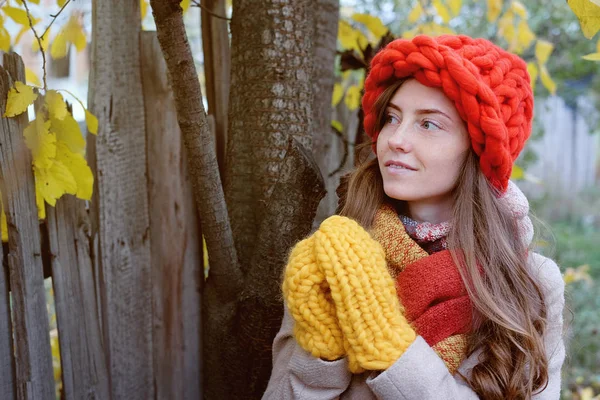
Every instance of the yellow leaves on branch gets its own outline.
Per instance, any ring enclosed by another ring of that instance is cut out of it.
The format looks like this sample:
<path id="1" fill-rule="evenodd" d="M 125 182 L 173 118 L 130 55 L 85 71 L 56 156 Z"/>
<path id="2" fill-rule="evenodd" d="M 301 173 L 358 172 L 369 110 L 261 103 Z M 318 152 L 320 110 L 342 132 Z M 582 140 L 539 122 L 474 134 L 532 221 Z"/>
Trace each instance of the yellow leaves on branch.
<path id="1" fill-rule="evenodd" d="M 80 22 L 78 16 L 72 15 L 67 22 L 61 29 L 53 41 L 50 52 L 52 58 L 57 59 L 65 57 L 68 51 L 69 45 L 73 44 L 78 52 L 84 49 L 87 41 L 83 27 Z"/>
<path id="2" fill-rule="evenodd" d="M 45 212 L 44 201 L 53 206 L 63 194 L 72 194 L 82 199 L 91 200 L 93 185 L 93 175 L 85 159 L 85 140 L 78 124 L 69 111 L 62 94 L 54 90 L 47 90 L 43 96 L 43 101 L 36 111 L 36 117 L 23 131 L 26 146 L 32 153 L 32 160 L 36 190 L 36 200 L 39 218 L 45 218 Z M 8 95 L 6 116 L 14 116 L 25 112 L 38 96 L 32 87 L 16 81 L 15 88 L 10 90 Z M 97 118 L 85 109 L 88 130 L 92 133 L 97 133 L 98 125 Z"/>
<path id="3" fill-rule="evenodd" d="M 503 2 L 502 0 L 487 0 L 487 16 L 488 22 L 492 23 L 493 22 L 497 20 L 500 15 L 502 10 Z"/>
<path id="4" fill-rule="evenodd" d="M 14 87 L 9 90 L 6 110 L 3 117 L 12 117 L 20 114 L 26 111 L 28 106 L 32 104 L 37 99 L 38 95 L 33 90 L 34 88 L 21 82 L 17 81 Z"/>
<path id="5" fill-rule="evenodd" d="M 446 24 L 450 21 L 450 13 L 448 9 L 443 3 L 441 0 L 433 0 L 433 5 L 436 10 L 438 14 Z"/>
<path id="6" fill-rule="evenodd" d="M 420 2 L 417 2 L 416 4 L 409 14 L 407 18 L 410 23 L 414 23 L 420 18 L 423 13 L 423 9 Z"/>
<path id="7" fill-rule="evenodd" d="M 375 36 L 375 40 L 378 41 L 388 32 L 388 28 L 383 24 L 381 20 L 377 17 L 366 14 L 355 13 L 351 17 L 353 20 L 362 24 Z"/>
<path id="8" fill-rule="evenodd" d="M 366 48 L 369 42 L 365 35 L 359 30 L 354 28 L 347 22 L 340 19 L 338 29 L 338 40 L 341 46 L 345 50 L 355 50 L 360 53 L 365 48 Z"/>
<path id="9" fill-rule="evenodd" d="M 580 23 L 581 28 L 585 37 L 591 39 L 600 29 L 600 5 L 598 1 L 586 0 L 566 0 L 569 6 L 577 17 Z"/>

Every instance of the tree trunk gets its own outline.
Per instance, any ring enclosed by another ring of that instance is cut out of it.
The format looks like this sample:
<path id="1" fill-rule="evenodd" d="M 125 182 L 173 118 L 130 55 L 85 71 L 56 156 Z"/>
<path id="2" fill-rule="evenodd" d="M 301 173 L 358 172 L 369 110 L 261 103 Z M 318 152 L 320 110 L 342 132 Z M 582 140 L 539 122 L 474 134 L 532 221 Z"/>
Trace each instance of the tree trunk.
<path id="1" fill-rule="evenodd" d="M 232 59 L 229 138 L 227 155 L 225 192 L 232 222 L 232 228 L 242 271 L 248 271 L 256 243 L 256 230 L 259 226 L 269 197 L 279 176 L 288 143 L 287 137 L 291 134 L 303 147 L 312 149 L 313 121 L 313 95 L 312 86 L 314 19 L 314 2 L 309 0 L 234 0 L 231 26 L 232 38 Z"/>
<path id="2" fill-rule="evenodd" d="M 314 51 L 316 60 L 313 75 L 314 107 L 313 106 L 314 124 L 313 153 L 323 176 L 327 193 L 319 205 L 313 227 L 317 227 L 323 220 L 335 212 L 337 205 L 336 189 L 339 182 L 339 173 L 329 176 L 333 172 L 339 167 L 343 157 L 345 144 L 333 134 L 331 125 L 332 113 L 331 101 L 335 78 L 333 73 L 335 60 L 339 13 L 339 0 L 317 0 L 317 15 L 315 26 L 315 40 Z"/>
<path id="3" fill-rule="evenodd" d="M 223 178 L 226 152 L 228 117 L 228 110 L 230 71 L 230 46 L 228 25 L 227 21 L 215 17 L 214 15 L 226 16 L 225 0 L 202 0 L 202 5 L 206 8 L 201 13 L 202 40 L 204 59 L 204 67 L 206 87 L 206 95 L 208 106 L 208 114 L 214 116 L 215 126 L 214 130 L 216 143 L 217 158 L 221 175 Z M 212 16 L 206 9 L 214 14 Z"/>
<path id="4" fill-rule="evenodd" d="M 186 142 L 202 225 L 209 246 L 210 268 L 203 295 L 203 343 L 204 397 L 210 399 L 261 398 L 271 370 L 271 343 L 281 323 L 280 277 L 290 247 L 309 232 L 319 200 L 323 197 L 323 185 L 319 170 L 311 155 L 313 85 L 312 81 L 314 10 L 309 0 L 290 0 L 285 2 L 241 0 L 234 4 L 231 90 L 230 97 L 227 174 L 229 184 L 228 205 L 234 215 L 231 220 L 239 262 L 229 248 L 227 214 L 221 214 L 224 230 L 215 230 L 215 217 L 222 209 L 219 200 L 219 178 L 213 144 L 202 105 L 192 57 L 186 39 L 181 12 L 177 0 L 151 0 L 160 43 L 168 68 L 175 99 L 179 123 Z"/>

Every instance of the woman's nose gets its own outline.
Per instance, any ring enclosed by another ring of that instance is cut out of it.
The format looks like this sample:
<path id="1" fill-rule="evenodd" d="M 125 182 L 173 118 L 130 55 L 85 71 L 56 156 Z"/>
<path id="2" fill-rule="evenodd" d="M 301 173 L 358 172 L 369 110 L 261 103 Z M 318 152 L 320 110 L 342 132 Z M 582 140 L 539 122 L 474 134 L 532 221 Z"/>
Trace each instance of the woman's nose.
<path id="1" fill-rule="evenodd" d="M 406 124 L 400 123 L 392 134 L 388 140 L 388 145 L 390 149 L 396 151 L 409 152 L 412 148 L 410 136 L 410 127 Z"/>

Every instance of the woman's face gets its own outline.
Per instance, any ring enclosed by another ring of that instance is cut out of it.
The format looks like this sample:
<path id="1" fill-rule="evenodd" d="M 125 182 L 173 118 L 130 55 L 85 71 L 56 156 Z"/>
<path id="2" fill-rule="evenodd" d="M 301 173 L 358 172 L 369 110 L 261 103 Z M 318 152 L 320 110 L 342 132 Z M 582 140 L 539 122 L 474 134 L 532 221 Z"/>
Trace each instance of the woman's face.
<path id="1" fill-rule="evenodd" d="M 402 84 L 393 96 L 385 112 L 386 120 L 377 140 L 377 158 L 383 179 L 384 191 L 389 197 L 407 202 L 410 209 L 416 206 L 443 207 L 449 213 L 452 207 L 452 191 L 456 184 L 461 167 L 470 149 L 470 139 L 464 123 L 451 100 L 447 98 L 441 89 L 428 87 L 412 79 Z"/>

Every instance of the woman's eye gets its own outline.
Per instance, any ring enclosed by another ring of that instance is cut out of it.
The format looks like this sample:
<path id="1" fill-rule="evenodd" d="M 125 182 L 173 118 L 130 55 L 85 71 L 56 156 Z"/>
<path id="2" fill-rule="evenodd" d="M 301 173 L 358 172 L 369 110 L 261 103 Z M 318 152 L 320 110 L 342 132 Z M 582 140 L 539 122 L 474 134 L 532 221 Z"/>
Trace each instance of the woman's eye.
<path id="1" fill-rule="evenodd" d="M 429 130 L 441 129 L 440 126 L 439 126 L 431 121 L 428 120 L 424 120 L 422 124 L 423 128 Z"/>
<path id="2" fill-rule="evenodd" d="M 385 123 L 388 124 L 394 124 L 399 122 L 398 118 L 395 116 L 391 114 L 388 114 L 386 117 Z"/>

